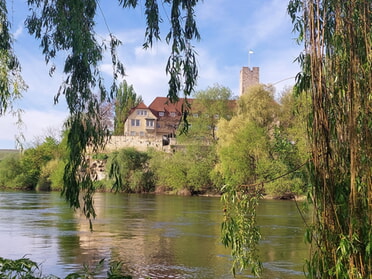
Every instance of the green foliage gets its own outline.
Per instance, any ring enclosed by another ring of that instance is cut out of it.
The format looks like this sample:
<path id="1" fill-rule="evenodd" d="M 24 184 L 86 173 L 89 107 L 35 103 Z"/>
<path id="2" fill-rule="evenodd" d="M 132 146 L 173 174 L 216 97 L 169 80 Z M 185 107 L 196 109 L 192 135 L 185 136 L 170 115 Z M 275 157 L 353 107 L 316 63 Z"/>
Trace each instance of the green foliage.
<path id="1" fill-rule="evenodd" d="M 274 99 L 274 89 L 273 87 L 260 84 L 255 86 L 250 87 L 240 98 L 238 101 L 238 114 L 243 115 L 248 121 L 252 121 L 261 127 L 266 127 L 266 129 L 271 128 L 277 116 L 279 111 L 279 105 Z"/>
<path id="2" fill-rule="evenodd" d="M 61 159 L 53 159 L 44 164 L 46 165 L 42 167 L 40 175 L 37 186 L 36 190 L 51 190 L 55 191 L 58 190 L 58 191 L 62 190 L 63 184 L 63 177 L 65 165 L 66 163 Z"/>
<path id="3" fill-rule="evenodd" d="M 311 100 L 309 95 L 305 93 L 303 94 L 296 94 L 294 90 L 288 90 L 281 96 L 280 103 L 280 122 L 281 134 L 290 142 L 294 144 L 298 152 L 299 159 L 302 163 L 309 159 L 311 151 L 310 146 L 308 133 L 309 129 L 309 117 L 311 110 Z"/>
<path id="4" fill-rule="evenodd" d="M 271 159 L 265 163 L 268 165 L 262 168 L 262 173 L 259 169 L 260 176 L 265 178 L 265 190 L 269 193 L 278 196 L 289 194 L 293 195 L 306 194 L 307 190 L 308 171 L 303 165 L 308 161 L 304 159 L 304 155 L 299 152 L 297 144 L 293 141 L 290 140 L 290 135 L 285 131 L 283 127 L 276 127 L 273 132 L 273 137 L 270 142 L 270 155 Z"/>
<path id="5" fill-rule="evenodd" d="M 169 189 L 173 189 L 180 190 L 184 189 L 193 188 L 192 185 L 189 185 L 188 177 L 187 177 L 190 166 L 190 162 L 183 157 L 187 154 L 181 151 L 173 154 L 169 154 L 163 157 L 163 159 L 156 171 L 157 181 L 158 186 L 164 186 Z"/>
<path id="6" fill-rule="evenodd" d="M 216 167 L 216 171 L 222 174 L 225 183 L 235 185 L 254 184 L 258 182 L 265 182 L 265 192 L 272 195 L 279 196 L 289 193 L 296 194 L 303 194 L 306 188 L 307 172 L 302 166 L 308 158 L 306 135 L 306 125 L 302 124 L 307 111 L 302 109 L 305 103 L 289 91 L 282 97 L 283 103 L 279 104 L 274 101 L 272 88 L 260 85 L 250 88 L 238 101 L 239 111 L 230 121 L 222 120 L 218 123 L 219 129 L 217 133 L 219 140 L 217 147 L 219 162 Z"/>
<path id="7" fill-rule="evenodd" d="M 21 68 L 18 60 L 12 48 L 13 42 L 12 36 L 9 32 L 10 27 L 10 23 L 7 19 L 7 15 L 8 13 L 5 0 L 1 0 L 0 3 L 0 72 L 0 116 L 4 115 L 8 111 L 13 112 L 13 102 L 18 99 L 22 97 L 22 92 L 26 90 L 27 87 L 24 82 L 20 74 Z"/>
<path id="8" fill-rule="evenodd" d="M 136 107 L 140 103 L 142 102 L 142 97 L 137 95 L 134 90 L 133 85 L 128 85 L 125 79 L 119 86 L 116 94 L 115 107 L 114 130 L 114 135 L 123 135 L 124 131 L 124 124 L 127 119 L 132 108 Z"/>
<path id="9" fill-rule="evenodd" d="M 244 270 L 250 267 L 251 271 L 254 276 L 260 276 L 262 269 L 262 264 L 259 259 L 258 246 L 261 236 L 257 225 L 256 210 L 259 201 L 262 197 L 260 187 L 239 187 L 227 185 L 223 188 L 222 200 L 224 208 L 224 218 L 221 226 L 222 242 L 226 247 L 230 247 L 233 260 L 232 271 L 235 277 L 236 272 Z"/>
<path id="10" fill-rule="evenodd" d="M 22 172 L 20 161 L 20 158 L 12 156 L 10 156 L 5 158 L 0 161 L 0 186 L 2 187 L 17 188 L 21 188 L 22 185 L 19 185 L 17 179 L 18 177 Z"/>
<path id="11" fill-rule="evenodd" d="M 109 178 L 114 180 L 113 188 L 117 191 L 132 192 L 148 192 L 154 189 L 154 177 L 153 173 L 149 167 L 149 163 L 150 157 L 148 153 L 138 151 L 133 148 L 126 148 L 114 153 L 110 156 L 108 161 L 107 168 L 109 171 Z"/>
<path id="12" fill-rule="evenodd" d="M 238 116 L 229 121 L 223 120 L 219 122 L 219 127 L 217 135 L 219 139 L 217 150 L 219 157 L 219 164 L 217 165 L 217 169 L 223 176 L 226 184 L 236 186 L 254 183 L 258 178 L 257 167 L 261 162 L 262 160 L 266 160 L 268 147 L 268 139 L 263 129 L 252 122 L 248 122 L 243 116 Z"/>
<path id="13" fill-rule="evenodd" d="M 35 278 L 42 278 L 35 274 L 38 269 L 38 265 L 34 262 L 27 258 L 23 258 L 15 260 L 6 259 L 1 257 L 0 258 L 0 277 L 8 279 L 23 278 L 31 279 Z"/>
<path id="14" fill-rule="evenodd" d="M 307 234 L 311 247 L 311 255 L 307 268 L 309 278 L 369 278 L 372 273 L 371 241 L 372 229 L 372 171 L 371 167 L 372 155 L 372 136 L 371 132 L 372 106 L 372 57 L 371 52 L 372 22 L 370 1 L 363 0 L 347 1 L 313 1 L 293 0 L 289 2 L 288 11 L 293 20 L 294 29 L 298 34 L 300 42 L 304 42 L 306 51 L 297 58 L 303 71 L 297 77 L 297 92 L 307 91 L 311 98 L 311 108 L 309 136 L 311 140 L 311 160 L 309 164 L 311 187 L 309 198 L 314 208 L 314 221 Z"/>
<path id="15" fill-rule="evenodd" d="M 16 259 L 16 260 L 7 259 L 0 257 L 0 278 L 9 279 L 33 279 L 54 278 L 58 279 L 58 277 L 51 275 L 44 275 L 42 274 L 38 264 L 27 258 Z M 64 279 L 83 279 L 94 278 L 98 276 L 101 277 L 102 272 L 105 267 L 105 260 L 101 259 L 95 266 L 91 266 L 84 264 L 81 270 L 77 272 L 69 274 Z M 120 262 L 114 261 L 109 263 L 109 268 L 105 277 L 102 278 L 111 279 L 130 279 L 133 277 L 126 275 L 124 275 L 122 271 L 122 263 Z"/>
<path id="16" fill-rule="evenodd" d="M 229 88 L 216 84 L 212 87 L 209 87 L 205 90 L 200 90 L 193 95 L 194 99 L 192 105 L 192 118 L 188 119 L 191 126 L 187 133 L 185 140 L 189 142 L 192 139 L 198 142 L 213 143 L 217 141 L 216 134 L 217 124 L 220 118 L 230 120 L 235 110 L 235 100 L 231 100 L 232 96 L 232 92 Z"/>
<path id="17" fill-rule="evenodd" d="M 187 172 L 189 168 L 189 163 L 185 160 L 183 156 L 186 155 L 182 152 L 175 152 L 177 153 L 167 155 L 163 157 L 161 164 L 163 164 L 157 168 L 156 177 L 157 175 L 157 184 L 160 186 L 164 186 L 170 189 L 174 189 L 178 190 L 187 189 L 189 185 L 188 186 Z"/>
<path id="18" fill-rule="evenodd" d="M 58 143 L 53 137 L 47 137 L 43 143 L 37 146 L 25 150 L 21 157 L 10 157 L 5 159 L 0 162 L 0 174 L 1 172 L 0 184 L 5 187 L 21 189 L 35 189 L 39 181 L 42 170 L 48 162 L 54 158 L 58 153 Z M 44 184 L 46 178 L 44 175 L 39 184 Z"/>
<path id="19" fill-rule="evenodd" d="M 157 153 L 152 156 L 150 167 L 155 172 L 157 186 L 179 191 L 186 189 L 192 193 L 200 191 L 206 191 L 210 190 L 215 191 L 220 191 L 214 187 L 211 178 L 211 172 L 213 169 L 216 159 L 216 154 L 213 146 L 207 146 L 192 145 L 185 147 L 185 150 L 180 150 L 172 154 Z"/>

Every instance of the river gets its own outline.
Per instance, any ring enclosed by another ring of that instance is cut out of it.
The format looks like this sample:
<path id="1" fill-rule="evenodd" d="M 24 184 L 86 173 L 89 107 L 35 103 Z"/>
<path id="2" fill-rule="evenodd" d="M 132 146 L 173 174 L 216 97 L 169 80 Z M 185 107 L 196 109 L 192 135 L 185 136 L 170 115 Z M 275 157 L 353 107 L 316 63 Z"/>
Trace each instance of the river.
<path id="1" fill-rule="evenodd" d="M 219 198 L 209 197 L 188 197 L 157 195 L 130 195 L 106 193 L 96 193 L 95 198 L 95 206 L 98 217 L 93 221 L 94 231 L 89 231 L 89 222 L 80 214 L 69 208 L 57 192 L 0 192 L 0 257 L 15 259 L 25 256 L 41 264 L 43 275 L 52 274 L 61 277 L 80 269 L 83 264 L 94 265 L 101 259 L 122 261 L 125 272 L 135 278 L 224 278 L 233 278 L 230 272 L 231 262 L 229 251 L 220 242 L 220 226 L 222 218 L 222 211 Z M 260 245 L 261 257 L 264 267 L 263 278 L 279 278 L 294 279 L 305 278 L 303 271 L 304 262 L 308 255 L 308 249 L 304 243 L 304 223 L 293 201 L 262 200 L 259 207 L 258 217 L 262 238 Z M 243 273 L 237 278 L 252 278 L 248 273 Z"/>

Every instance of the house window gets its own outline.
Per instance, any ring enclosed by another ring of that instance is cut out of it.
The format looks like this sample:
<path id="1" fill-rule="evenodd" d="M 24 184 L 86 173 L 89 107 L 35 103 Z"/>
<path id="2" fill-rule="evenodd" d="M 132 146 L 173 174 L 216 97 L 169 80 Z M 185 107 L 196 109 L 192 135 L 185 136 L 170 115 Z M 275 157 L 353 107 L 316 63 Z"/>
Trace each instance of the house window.
<path id="1" fill-rule="evenodd" d="M 144 137 L 145 135 L 146 134 L 142 131 L 140 131 L 140 137 Z"/>
<path id="2" fill-rule="evenodd" d="M 131 131 L 130 134 L 132 136 L 136 136 L 136 132 L 135 131 Z"/>
<path id="3" fill-rule="evenodd" d="M 139 115 L 146 116 L 147 115 L 147 111 L 145 110 L 137 110 L 137 115 Z"/>
<path id="4" fill-rule="evenodd" d="M 170 112 L 170 116 L 173 117 L 177 116 L 176 115 L 176 113 L 174 112 Z"/>
<path id="5" fill-rule="evenodd" d="M 131 119 L 131 126 L 140 126 L 140 120 L 138 119 Z"/>
<path id="6" fill-rule="evenodd" d="M 159 116 L 162 116 L 160 117 L 164 116 L 164 112 L 162 111 L 160 111 L 159 114 Z"/>
<path id="7" fill-rule="evenodd" d="M 146 127 L 154 127 L 155 120 L 153 119 L 146 119 Z"/>

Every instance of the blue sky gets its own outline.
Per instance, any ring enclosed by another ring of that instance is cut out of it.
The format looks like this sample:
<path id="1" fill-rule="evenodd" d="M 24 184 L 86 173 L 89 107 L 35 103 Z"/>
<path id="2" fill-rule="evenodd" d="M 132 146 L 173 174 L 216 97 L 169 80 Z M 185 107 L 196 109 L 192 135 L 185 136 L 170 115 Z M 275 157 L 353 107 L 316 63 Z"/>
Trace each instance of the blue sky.
<path id="1" fill-rule="evenodd" d="M 198 29 L 201 34 L 201 40 L 194 43 L 198 53 L 199 77 L 196 90 L 203 90 L 217 83 L 231 89 L 234 95 L 239 95 L 239 73 L 242 66 L 260 67 L 260 83 L 275 84 L 277 97 L 285 88 L 294 85 L 294 77 L 299 71 L 299 67 L 294 60 L 303 48 L 296 44 L 290 19 L 286 12 L 287 0 L 204 0 L 198 4 L 196 9 Z M 20 130 L 15 123 L 17 119 L 10 115 L 0 116 L 0 149 L 15 148 L 15 138 L 21 131 L 25 137 L 25 146 L 29 146 L 50 133 L 57 136 L 67 115 L 67 109 L 62 97 L 59 104 L 53 105 L 53 99 L 62 80 L 60 61 L 56 61 L 57 70 L 51 78 L 48 73 L 49 69 L 45 64 L 38 42 L 31 37 L 24 28 L 23 23 L 28 11 L 26 0 L 8 0 L 9 17 L 15 41 L 14 48 L 22 66 L 22 75 L 29 88 L 24 94 L 22 100 L 16 103 L 16 107 L 23 109 L 23 125 Z M 141 47 L 144 41 L 145 21 L 143 9 L 125 10 L 119 7 L 116 0 L 100 0 L 101 11 L 97 16 L 97 31 L 100 38 L 106 38 L 109 32 L 102 19 L 106 20 L 109 30 L 117 36 L 123 43 L 119 50 L 119 56 L 125 66 L 127 82 L 133 85 L 137 94 L 141 95 L 148 106 L 156 96 L 166 96 L 168 78 L 165 74 L 165 68 L 170 48 L 163 42 L 157 42 L 151 50 L 145 50 Z M 111 67 L 108 56 L 100 66 L 106 77 L 109 82 Z M 167 32 L 167 17 L 165 14 L 162 33 L 163 39 Z M 254 53 L 248 57 L 250 48 Z"/>

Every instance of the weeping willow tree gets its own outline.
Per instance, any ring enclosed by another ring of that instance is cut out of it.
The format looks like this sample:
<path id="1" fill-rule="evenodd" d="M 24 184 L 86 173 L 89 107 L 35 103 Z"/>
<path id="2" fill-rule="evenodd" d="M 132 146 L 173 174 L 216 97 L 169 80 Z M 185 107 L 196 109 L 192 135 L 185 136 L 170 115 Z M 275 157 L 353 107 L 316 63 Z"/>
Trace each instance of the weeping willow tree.
<path id="1" fill-rule="evenodd" d="M 107 127 L 102 127 L 100 120 L 100 103 L 114 101 L 117 90 L 117 80 L 124 75 L 124 68 L 117 55 L 117 47 L 122 43 L 110 32 L 108 41 L 100 41 L 95 31 L 96 16 L 101 10 L 99 6 L 100 0 L 27 0 L 31 15 L 27 16 L 26 25 L 30 34 L 40 41 L 40 46 L 46 62 L 50 67 L 50 75 L 55 71 L 54 60 L 58 57 L 65 59 L 63 69 L 64 79 L 55 97 L 57 103 L 61 95 L 65 97 L 70 115 L 66 124 L 68 132 L 67 139 L 69 158 L 65 169 L 63 194 L 73 208 L 81 208 L 80 197 L 83 192 L 83 210 L 88 218 L 95 217 L 92 195 L 95 192 L 89 170 L 89 154 L 104 147 L 109 133 Z M 193 91 L 197 78 L 196 55 L 192 43 L 193 39 L 199 39 L 199 34 L 196 26 L 194 8 L 199 0 L 148 0 L 144 1 L 132 0 L 118 0 L 116 4 L 125 9 L 140 7 L 144 11 L 147 25 L 144 35 L 145 39 L 144 48 L 152 47 L 154 42 L 161 39 L 160 32 L 160 24 L 163 20 L 160 15 L 159 4 L 169 20 L 169 30 L 166 34 L 165 41 L 172 47 L 165 71 L 169 76 L 169 89 L 168 96 L 171 102 L 176 102 L 179 98 L 182 91 L 187 98 Z M 6 84 L 1 89 L 0 102 L 0 112 L 4 111 L 9 101 L 15 94 L 11 94 L 7 81 L 14 68 L 18 69 L 15 57 L 12 52 L 11 37 L 8 33 L 8 26 L 6 6 L 6 0 L 0 0 L 1 40 L 0 45 L 1 49 L 0 66 L 6 65 L 5 74 L 0 76 L 1 85 Z M 111 54 L 113 69 L 113 81 L 111 87 L 107 90 L 99 68 L 107 50 Z"/>
<path id="2" fill-rule="evenodd" d="M 7 7 L 5 1 L 0 1 L 0 116 L 4 115 L 9 112 L 19 115 L 21 111 L 14 108 L 14 101 L 22 97 L 22 93 L 26 90 L 27 87 L 20 74 L 21 70 L 20 64 L 13 50 L 13 39 L 10 30 L 10 23 L 7 18 Z"/>
<path id="3" fill-rule="evenodd" d="M 372 271 L 372 156 L 372 3 L 368 0 L 314 0 L 310 1 L 292 0 L 287 8 L 299 35 L 299 40 L 304 42 L 305 51 L 298 57 L 303 71 L 298 75 L 297 88 L 301 91 L 309 92 L 312 99 L 312 112 L 310 118 L 309 133 L 311 140 L 312 160 L 310 166 L 312 174 L 310 197 L 314 207 L 314 222 L 307 234 L 311 247 L 311 255 L 307 265 L 308 278 L 370 278 Z"/>

